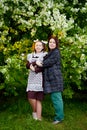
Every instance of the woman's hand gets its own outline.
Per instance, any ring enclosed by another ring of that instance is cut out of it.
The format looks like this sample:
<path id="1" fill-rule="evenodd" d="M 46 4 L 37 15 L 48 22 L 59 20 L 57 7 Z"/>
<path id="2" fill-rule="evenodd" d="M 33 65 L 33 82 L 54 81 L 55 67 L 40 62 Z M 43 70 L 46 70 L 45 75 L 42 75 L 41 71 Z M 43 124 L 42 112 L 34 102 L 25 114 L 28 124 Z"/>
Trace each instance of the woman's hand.
<path id="1" fill-rule="evenodd" d="M 32 71 L 35 71 L 35 69 L 33 65 L 31 63 L 30 68 Z"/>
<path id="2" fill-rule="evenodd" d="M 42 67 L 42 62 L 38 61 L 36 61 L 36 64 L 41 67 Z"/>

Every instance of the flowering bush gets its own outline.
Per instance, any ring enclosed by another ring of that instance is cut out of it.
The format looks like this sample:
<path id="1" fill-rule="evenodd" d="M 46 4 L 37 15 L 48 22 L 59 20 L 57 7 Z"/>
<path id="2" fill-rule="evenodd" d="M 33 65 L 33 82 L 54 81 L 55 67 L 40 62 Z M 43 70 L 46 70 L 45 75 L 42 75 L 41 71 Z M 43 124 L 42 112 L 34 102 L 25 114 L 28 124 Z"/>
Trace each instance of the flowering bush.
<path id="1" fill-rule="evenodd" d="M 20 57 L 20 58 L 16 55 L 14 55 L 9 58 L 7 58 L 6 63 L 6 65 L 0 67 L 0 70 L 4 76 L 5 80 L 4 81 L 0 87 L 1 90 L 3 87 L 4 91 L 4 94 L 7 95 L 12 95 L 17 96 L 19 92 L 20 94 L 21 92 L 21 91 L 25 90 L 27 78 L 27 73 L 26 68 L 22 67 L 24 66 L 24 60 L 23 62 L 24 58 L 24 56 L 23 53 Z"/>
<path id="2" fill-rule="evenodd" d="M 58 0 L 60 1 L 54 0 L 46 0 L 42 1 L 38 0 L 1 0 L 0 3 L 0 36 L 0 54 L 3 54 L 3 58 L 1 59 L 0 69 L 1 73 L 4 77 L 4 82 L 1 82 L 0 89 L 0 90 L 4 89 L 5 90 L 4 94 L 8 95 L 12 94 L 17 95 L 20 90 L 21 87 L 25 88 L 27 80 L 26 79 L 27 75 L 27 71 L 25 67 L 27 53 L 31 52 L 31 46 L 33 42 L 34 38 L 35 39 L 47 40 L 48 36 L 52 33 L 58 36 L 60 43 L 60 47 L 62 60 L 64 81 L 64 93 L 63 93 L 65 96 L 72 97 L 74 91 L 72 90 L 76 88 L 81 90 L 86 89 L 85 82 L 87 82 L 87 35 L 86 37 L 87 31 L 87 14 L 86 16 L 87 10 L 87 1 L 85 0 L 81 2 L 78 2 L 78 0 L 71 1 L 67 0 Z M 3 59 L 5 60 L 3 62 L 2 59 Z"/>

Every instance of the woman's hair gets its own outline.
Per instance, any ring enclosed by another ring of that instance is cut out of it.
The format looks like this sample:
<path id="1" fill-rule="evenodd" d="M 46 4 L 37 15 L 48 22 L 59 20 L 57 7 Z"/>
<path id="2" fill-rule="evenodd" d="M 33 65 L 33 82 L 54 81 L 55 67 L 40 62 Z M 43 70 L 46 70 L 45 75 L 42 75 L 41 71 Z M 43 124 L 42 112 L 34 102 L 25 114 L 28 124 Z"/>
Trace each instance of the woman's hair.
<path id="1" fill-rule="evenodd" d="M 34 53 L 35 51 L 35 45 L 37 42 L 41 42 L 42 43 L 43 49 L 42 51 L 46 51 L 46 46 L 44 42 L 43 44 L 43 42 L 39 40 L 34 42 L 33 41 L 32 50 Z"/>
<path id="2" fill-rule="evenodd" d="M 59 41 L 57 36 L 51 35 L 50 37 L 49 35 L 48 42 L 48 46 L 49 44 L 50 39 L 54 39 L 56 43 L 56 48 L 59 48 Z M 50 50 L 49 46 L 48 49 L 49 50 Z"/>

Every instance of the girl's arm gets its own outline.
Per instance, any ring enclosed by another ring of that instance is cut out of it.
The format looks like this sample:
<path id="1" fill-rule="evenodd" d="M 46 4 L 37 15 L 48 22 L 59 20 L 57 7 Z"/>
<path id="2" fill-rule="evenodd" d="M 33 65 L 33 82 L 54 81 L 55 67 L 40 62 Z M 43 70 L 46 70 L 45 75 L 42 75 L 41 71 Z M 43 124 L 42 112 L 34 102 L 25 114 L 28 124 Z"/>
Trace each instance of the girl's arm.
<path id="1" fill-rule="evenodd" d="M 37 73 L 44 71 L 43 70 L 43 68 L 36 65 L 36 64 L 36 62 L 29 63 L 31 62 L 27 61 L 26 66 L 27 69 L 30 69 L 36 72 Z M 34 68 L 35 70 L 32 69 L 31 64 Z M 37 66 L 35 68 L 34 65 L 35 65 Z"/>
<path id="2" fill-rule="evenodd" d="M 28 61 L 27 60 L 26 67 L 27 69 L 31 69 L 30 68 L 31 63 Z"/>
<path id="3" fill-rule="evenodd" d="M 31 61 L 32 53 L 31 53 L 27 55 L 27 59 L 26 68 L 29 69 L 30 69 Z"/>
<path id="4" fill-rule="evenodd" d="M 43 68 L 38 66 L 36 67 L 35 68 L 35 72 L 38 73 L 43 71 Z"/>

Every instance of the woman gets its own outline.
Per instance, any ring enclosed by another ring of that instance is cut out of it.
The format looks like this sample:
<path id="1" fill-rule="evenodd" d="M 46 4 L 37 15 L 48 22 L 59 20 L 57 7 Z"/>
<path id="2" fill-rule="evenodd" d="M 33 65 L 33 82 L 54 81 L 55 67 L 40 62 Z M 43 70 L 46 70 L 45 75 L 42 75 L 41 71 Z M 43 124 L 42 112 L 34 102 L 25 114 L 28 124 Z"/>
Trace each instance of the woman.
<path id="1" fill-rule="evenodd" d="M 58 49 L 59 42 L 57 37 L 52 35 L 52 37 L 51 35 L 48 39 L 48 53 L 44 58 L 42 65 L 44 69 L 43 74 L 43 78 L 44 88 L 43 86 L 44 92 L 45 94 L 50 93 L 52 101 L 55 111 L 55 115 L 54 119 L 53 124 L 57 124 L 63 120 L 64 119 L 63 104 L 62 96 L 61 92 L 63 91 L 63 79 L 61 71 L 60 54 L 59 47 Z M 40 66 L 41 66 L 41 63 L 39 62 L 36 63 Z"/>

